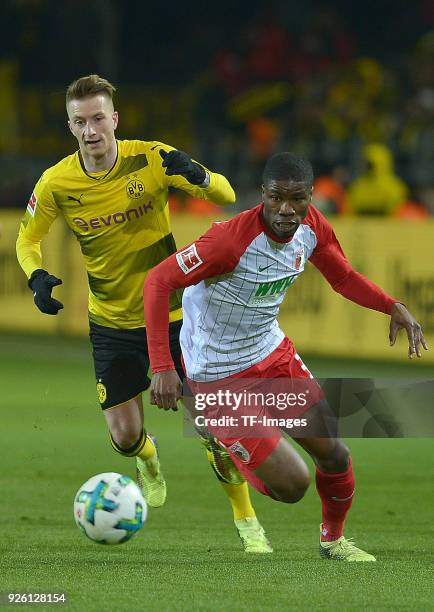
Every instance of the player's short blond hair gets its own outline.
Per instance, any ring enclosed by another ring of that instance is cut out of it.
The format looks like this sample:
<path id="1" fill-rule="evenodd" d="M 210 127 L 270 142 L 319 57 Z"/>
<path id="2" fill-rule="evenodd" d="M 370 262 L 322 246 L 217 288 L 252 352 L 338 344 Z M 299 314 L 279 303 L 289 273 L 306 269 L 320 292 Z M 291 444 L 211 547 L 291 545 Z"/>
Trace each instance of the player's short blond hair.
<path id="1" fill-rule="evenodd" d="M 96 74 L 92 74 L 80 78 L 72 82 L 68 87 L 66 91 L 66 104 L 72 100 L 75 100 L 99 94 L 106 94 L 112 101 L 113 95 L 116 89 L 109 81 Z"/>

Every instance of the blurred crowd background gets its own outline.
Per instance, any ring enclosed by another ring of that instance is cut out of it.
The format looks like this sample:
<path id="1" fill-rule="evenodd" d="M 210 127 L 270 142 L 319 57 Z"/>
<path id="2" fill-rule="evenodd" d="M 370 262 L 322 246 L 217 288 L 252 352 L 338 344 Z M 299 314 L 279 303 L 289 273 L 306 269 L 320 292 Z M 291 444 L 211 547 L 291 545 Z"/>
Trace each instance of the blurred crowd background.
<path id="1" fill-rule="evenodd" d="M 210 168 L 228 176 L 238 193 L 238 211 L 258 203 L 262 169 L 266 158 L 275 151 L 292 150 L 310 159 L 316 173 L 315 204 L 327 214 L 392 216 L 418 220 L 434 215 L 434 3 L 430 0 L 385 0 L 358 2 L 331 0 L 324 2 L 221 0 L 213 5 L 193 0 L 186 3 L 155 3 L 109 0 L 3 0 L 0 66 L 0 207 L 25 207 L 33 186 L 44 169 L 75 150 L 77 145 L 67 129 L 63 95 L 68 84 L 77 77 L 97 72 L 117 85 L 116 106 L 120 113 L 118 137 L 163 141 L 187 151 Z M 195 209 L 195 202 L 184 202 L 179 194 L 172 197 L 173 209 Z"/>

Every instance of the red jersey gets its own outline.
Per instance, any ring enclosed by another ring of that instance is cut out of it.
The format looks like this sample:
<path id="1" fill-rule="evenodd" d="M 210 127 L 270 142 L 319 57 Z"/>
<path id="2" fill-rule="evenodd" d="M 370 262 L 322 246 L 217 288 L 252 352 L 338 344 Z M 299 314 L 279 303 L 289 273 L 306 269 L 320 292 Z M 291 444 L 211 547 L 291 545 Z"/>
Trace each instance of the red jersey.
<path id="1" fill-rule="evenodd" d="M 285 335 L 279 326 L 277 319 L 279 308 L 288 290 L 303 272 L 308 260 L 320 270 L 335 291 L 359 305 L 389 314 L 395 300 L 351 267 L 342 250 L 330 224 L 320 212 L 311 205 L 307 214 L 294 235 L 289 240 L 282 240 L 273 235 L 263 222 L 262 204 L 223 223 L 216 223 L 198 240 L 169 257 L 150 272 L 145 283 L 144 298 L 149 352 L 152 370 L 156 372 L 174 368 L 169 349 L 168 334 L 168 306 L 170 292 L 185 287 L 183 298 L 184 321 L 180 339 L 187 375 L 191 380 L 202 381 L 217 380 L 240 372 L 265 359 L 279 346 Z"/>

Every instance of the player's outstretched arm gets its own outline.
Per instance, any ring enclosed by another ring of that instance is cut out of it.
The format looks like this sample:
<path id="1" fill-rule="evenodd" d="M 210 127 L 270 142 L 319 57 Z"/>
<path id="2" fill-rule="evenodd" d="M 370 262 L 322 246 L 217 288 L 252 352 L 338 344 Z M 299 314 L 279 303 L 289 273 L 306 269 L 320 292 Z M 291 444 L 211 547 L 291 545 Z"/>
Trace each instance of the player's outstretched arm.
<path id="1" fill-rule="evenodd" d="M 421 346 L 426 350 L 428 350 L 428 346 L 424 338 L 422 327 L 404 305 L 396 302 L 392 307 L 391 312 L 391 316 L 389 336 L 390 345 L 394 346 L 398 332 L 402 329 L 405 329 L 407 334 L 409 345 L 408 352 L 408 356 L 411 360 L 414 354 L 419 358 L 422 356 L 421 351 Z"/>
<path id="2" fill-rule="evenodd" d="M 180 150 L 173 149 L 167 152 L 164 148 L 159 148 L 159 156 L 162 160 L 161 165 L 165 177 L 169 177 L 169 185 L 190 193 L 195 198 L 210 200 L 220 205 L 225 205 L 235 203 L 235 193 L 229 182 L 223 175 L 212 172 L 194 160 L 186 153 Z"/>
<path id="3" fill-rule="evenodd" d="M 374 283 L 354 269 L 346 258 L 329 222 L 321 213 L 312 207 L 311 220 L 318 242 L 310 258 L 311 263 L 317 267 L 335 291 L 347 299 L 363 307 L 379 311 L 391 315 L 392 307 L 399 301 L 386 293 Z"/>

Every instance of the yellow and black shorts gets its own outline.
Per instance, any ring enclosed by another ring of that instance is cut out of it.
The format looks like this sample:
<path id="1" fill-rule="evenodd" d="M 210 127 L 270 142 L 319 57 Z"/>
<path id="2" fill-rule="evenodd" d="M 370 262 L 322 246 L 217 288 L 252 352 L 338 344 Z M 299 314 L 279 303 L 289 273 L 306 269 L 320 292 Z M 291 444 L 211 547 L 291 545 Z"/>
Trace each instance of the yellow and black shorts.
<path id="1" fill-rule="evenodd" d="M 126 329 L 119 329 L 106 327 L 90 322 L 90 329 L 89 334 L 93 349 L 93 355 L 98 397 L 102 410 L 110 408 L 132 399 L 149 387 L 150 379 L 148 375 L 149 363 L 147 344 L 146 328 Z M 177 371 L 182 381 L 185 375 L 181 363 L 181 350 L 179 342 L 179 337 L 182 321 L 177 321 L 169 324 L 170 350 Z"/>

